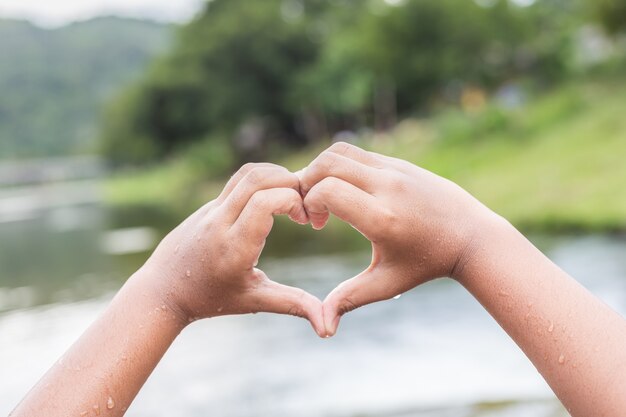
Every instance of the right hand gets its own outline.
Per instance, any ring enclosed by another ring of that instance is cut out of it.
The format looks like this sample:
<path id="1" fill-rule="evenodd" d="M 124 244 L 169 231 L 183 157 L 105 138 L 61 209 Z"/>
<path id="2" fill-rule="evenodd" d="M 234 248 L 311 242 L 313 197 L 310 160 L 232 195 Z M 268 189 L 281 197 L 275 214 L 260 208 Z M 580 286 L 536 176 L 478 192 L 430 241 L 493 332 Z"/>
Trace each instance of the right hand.
<path id="1" fill-rule="evenodd" d="M 457 277 L 478 246 L 481 225 L 495 217 L 493 213 L 456 184 L 405 161 L 365 151 L 347 143 L 336 143 L 317 157 L 307 168 L 300 172 L 300 187 L 307 213 L 314 228 L 322 229 L 331 213 L 350 224 L 372 242 L 372 262 L 365 271 L 341 284 L 330 293 L 324 302 L 324 321 L 329 337 L 335 334 L 341 315 L 366 304 L 391 298 L 434 278 L 446 276 Z"/>

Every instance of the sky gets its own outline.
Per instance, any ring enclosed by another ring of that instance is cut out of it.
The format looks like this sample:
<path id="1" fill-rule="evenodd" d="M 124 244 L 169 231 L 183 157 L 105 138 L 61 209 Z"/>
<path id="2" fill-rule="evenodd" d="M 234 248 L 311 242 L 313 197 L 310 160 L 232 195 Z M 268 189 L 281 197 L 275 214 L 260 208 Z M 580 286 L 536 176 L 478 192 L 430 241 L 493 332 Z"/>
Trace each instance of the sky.
<path id="1" fill-rule="evenodd" d="M 113 15 L 146 18 L 169 22 L 179 22 L 188 20 L 199 8 L 203 0 L 176 0 L 172 1 L 160 0 L 54 0 L 50 1 L 40 0 L 0 0 L 0 18 L 10 18 L 25 19 L 44 27 L 57 27 L 78 20 L 83 20 L 102 15 Z"/>
<path id="2" fill-rule="evenodd" d="M 204 0 L 71 0 L 0 0 L 0 18 L 10 18 L 25 19 L 43 27 L 58 27 L 79 20 L 85 20 L 96 16 L 111 15 L 145 18 L 167 22 L 183 22 L 189 20 L 200 7 Z M 519 5 L 526 6 L 532 4 L 536 0 L 512 0 Z M 495 0 L 473 0 L 486 7 L 495 2 Z M 384 0 L 391 4 L 402 3 L 403 0 Z"/>

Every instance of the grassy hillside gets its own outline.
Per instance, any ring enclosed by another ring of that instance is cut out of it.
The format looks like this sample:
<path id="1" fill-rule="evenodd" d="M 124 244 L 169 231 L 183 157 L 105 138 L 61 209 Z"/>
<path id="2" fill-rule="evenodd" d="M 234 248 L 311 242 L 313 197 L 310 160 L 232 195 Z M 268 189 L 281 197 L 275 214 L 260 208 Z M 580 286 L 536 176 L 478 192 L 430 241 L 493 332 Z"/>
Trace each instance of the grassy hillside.
<path id="1" fill-rule="evenodd" d="M 137 20 L 110 17 L 76 23 L 56 29 L 42 29 L 24 21 L 0 20 L 0 154 L 0 158 L 55 155 L 79 152 L 93 148 L 94 133 L 101 104 L 116 90 L 142 72 L 151 58 L 167 47 L 172 29 L 165 25 Z"/>
<path id="2" fill-rule="evenodd" d="M 599 82 L 589 81 L 573 83 L 529 100 L 520 108 L 509 111 L 493 103 L 478 112 L 469 114 L 453 109 L 444 110 L 431 119 L 404 121 L 387 137 L 362 137 L 359 144 L 373 150 L 412 161 L 462 185 L 490 207 L 524 229 L 605 231 L 626 230 L 626 108 L 626 82 L 621 80 Z M 200 172 L 184 157 L 153 170 L 113 177 L 107 182 L 107 194 L 110 204 L 117 207 L 157 206 L 180 215 L 217 194 L 223 181 L 203 180 Z M 309 149 L 276 162 L 295 170 L 305 166 L 321 149 Z"/>
<path id="3" fill-rule="evenodd" d="M 626 83 L 615 81 L 569 86 L 529 103 L 523 108 L 508 116 L 507 126 L 500 131 L 459 144 L 436 144 L 417 153 L 409 140 L 388 152 L 420 164 L 462 185 L 490 207 L 520 226 L 526 228 L 549 229 L 626 230 Z"/>

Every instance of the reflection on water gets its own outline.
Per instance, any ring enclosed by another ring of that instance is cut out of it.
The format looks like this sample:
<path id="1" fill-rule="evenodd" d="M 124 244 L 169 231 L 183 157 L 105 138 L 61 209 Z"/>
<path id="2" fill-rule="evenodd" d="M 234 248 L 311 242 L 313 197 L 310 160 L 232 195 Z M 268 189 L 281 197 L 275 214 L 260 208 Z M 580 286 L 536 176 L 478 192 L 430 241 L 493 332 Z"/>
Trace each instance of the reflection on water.
<path id="1" fill-rule="evenodd" d="M 414 290 L 397 299 L 359 309 L 344 318 L 337 337 L 327 340 L 318 339 L 308 324 L 296 318 L 264 314 L 206 320 L 192 324 L 175 343 L 140 394 L 128 415 L 141 416 L 177 415 L 200 416 L 209 413 L 226 417 L 270 416 L 507 416 L 557 417 L 567 415 L 529 361 L 472 297 L 460 286 L 449 280 L 438 280 Z M 27 390 L 98 315 L 126 276 L 147 254 L 119 256 L 117 252 L 136 252 L 154 243 L 154 231 L 143 228 L 108 231 L 105 213 L 94 203 L 47 209 L 33 219 L 0 223 L 0 312 L 0 406 L 0 413 L 7 414 Z M 541 243 L 553 259 L 624 315 L 626 311 L 626 241 L 617 237 L 550 238 Z M 299 286 L 322 298 L 339 282 L 355 274 L 368 263 L 368 254 L 266 260 L 261 265 L 274 280 Z"/>

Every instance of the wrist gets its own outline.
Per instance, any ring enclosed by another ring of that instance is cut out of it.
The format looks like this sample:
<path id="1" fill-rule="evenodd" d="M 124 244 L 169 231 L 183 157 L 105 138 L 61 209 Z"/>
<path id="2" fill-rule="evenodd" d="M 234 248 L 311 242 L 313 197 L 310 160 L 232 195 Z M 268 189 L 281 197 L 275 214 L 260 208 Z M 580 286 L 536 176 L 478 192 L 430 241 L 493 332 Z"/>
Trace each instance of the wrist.
<path id="1" fill-rule="evenodd" d="M 149 264 L 145 264 L 131 276 L 127 283 L 129 291 L 137 293 L 150 312 L 154 311 L 168 314 L 168 321 L 174 326 L 181 330 L 192 322 L 188 313 L 182 306 L 176 289 L 171 283 L 170 277 L 164 272 L 155 270 Z"/>
<path id="2" fill-rule="evenodd" d="M 507 235 L 516 230 L 506 219 L 485 207 L 477 215 L 472 217 L 468 222 L 468 226 L 463 243 L 457 257 L 450 274 L 450 278 L 454 279 L 462 284 L 466 281 L 472 278 L 474 268 L 477 263 L 489 261 L 495 254 L 494 245 L 502 245 L 502 236 Z"/>

